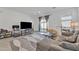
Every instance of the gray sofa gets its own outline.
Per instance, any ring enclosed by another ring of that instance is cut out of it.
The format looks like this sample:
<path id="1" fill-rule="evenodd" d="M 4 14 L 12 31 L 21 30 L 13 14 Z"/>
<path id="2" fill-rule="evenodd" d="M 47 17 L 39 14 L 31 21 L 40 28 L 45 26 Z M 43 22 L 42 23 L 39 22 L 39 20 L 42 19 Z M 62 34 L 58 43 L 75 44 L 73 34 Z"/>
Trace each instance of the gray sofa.
<path id="1" fill-rule="evenodd" d="M 15 38 L 15 40 L 12 41 L 13 42 L 15 41 L 18 40 L 18 42 L 20 42 L 20 45 L 19 46 L 17 46 L 18 44 L 16 44 L 17 42 L 13 43 L 13 44 L 11 43 L 12 45 L 15 45 L 10 47 L 12 47 L 12 50 L 15 47 L 15 49 L 14 50 L 18 49 L 18 52 L 19 50 L 24 51 L 24 50 L 27 51 L 28 50 L 28 51 L 79 51 L 79 35 L 76 35 L 77 33 L 74 34 L 73 36 L 71 36 L 71 38 L 65 38 L 65 37 L 61 36 L 58 37 L 58 39 L 54 40 L 51 39 L 50 38 L 48 39 L 48 38 L 45 38 L 43 40 L 40 41 L 36 44 L 37 46 L 36 47 L 33 47 L 33 45 L 31 44 L 31 42 L 29 42 L 27 39 L 23 39 L 22 37 Z M 74 41 L 76 39 L 76 42 L 74 43 L 73 42 L 70 42 L 70 41 Z M 77 36 L 77 38 L 75 38 Z M 69 41 L 67 41 L 68 39 Z M 74 38 L 72 39 L 72 38 Z"/>
<path id="2" fill-rule="evenodd" d="M 42 51 L 46 51 L 44 50 L 49 51 L 79 51 L 79 34 L 78 36 L 79 32 L 77 31 L 71 36 L 67 36 L 69 37 L 63 36 L 59 36 L 59 38 L 55 40 L 45 40 L 47 39 L 40 41 L 37 45 L 37 50 Z"/>

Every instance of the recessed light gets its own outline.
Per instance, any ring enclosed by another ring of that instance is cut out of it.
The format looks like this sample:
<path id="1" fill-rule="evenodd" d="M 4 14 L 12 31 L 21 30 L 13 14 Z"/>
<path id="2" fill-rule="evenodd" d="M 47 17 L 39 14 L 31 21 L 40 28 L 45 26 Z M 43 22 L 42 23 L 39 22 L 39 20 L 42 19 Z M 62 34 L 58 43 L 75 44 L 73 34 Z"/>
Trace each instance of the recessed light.
<path id="1" fill-rule="evenodd" d="M 38 11 L 39 14 L 42 12 Z"/>

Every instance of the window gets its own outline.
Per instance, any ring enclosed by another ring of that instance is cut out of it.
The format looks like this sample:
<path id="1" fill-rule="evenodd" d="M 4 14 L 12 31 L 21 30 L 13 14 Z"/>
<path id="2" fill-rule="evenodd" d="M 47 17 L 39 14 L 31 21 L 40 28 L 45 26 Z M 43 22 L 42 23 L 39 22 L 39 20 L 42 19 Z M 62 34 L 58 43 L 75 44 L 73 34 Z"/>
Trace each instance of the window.
<path id="1" fill-rule="evenodd" d="M 60 18 L 62 19 L 62 27 L 65 28 L 70 28 L 72 26 L 70 24 L 72 20 L 72 16 L 68 16 Z"/>
<path id="2" fill-rule="evenodd" d="M 40 22 L 40 31 L 45 32 L 47 31 L 47 23 L 45 18 L 43 16 Z"/>
<path id="3" fill-rule="evenodd" d="M 70 21 L 66 20 L 68 21 L 62 21 L 62 27 L 67 28 L 68 27 L 69 29 L 71 21 L 69 20 Z"/>

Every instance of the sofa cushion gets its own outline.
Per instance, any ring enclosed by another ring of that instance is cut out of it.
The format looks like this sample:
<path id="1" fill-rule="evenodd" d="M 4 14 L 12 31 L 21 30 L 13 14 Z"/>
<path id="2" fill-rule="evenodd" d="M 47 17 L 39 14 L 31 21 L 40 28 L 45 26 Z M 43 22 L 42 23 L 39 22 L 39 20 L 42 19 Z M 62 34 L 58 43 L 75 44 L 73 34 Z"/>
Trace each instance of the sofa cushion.
<path id="1" fill-rule="evenodd" d="M 71 43 L 67 42 L 63 42 L 58 46 L 64 47 L 62 48 L 69 49 L 75 51 L 79 51 L 79 43 Z"/>
<path id="2" fill-rule="evenodd" d="M 77 43 L 79 43 L 79 36 L 78 34 Z"/>
<path id="3" fill-rule="evenodd" d="M 19 47 L 15 46 L 13 42 L 13 41 L 14 40 L 10 41 L 10 43 L 12 51 L 19 51 Z"/>
<path id="4" fill-rule="evenodd" d="M 63 40 L 71 43 L 76 43 L 77 41 L 78 35 L 78 31 L 77 31 L 71 36 L 65 37 L 65 40 Z"/>
<path id="5" fill-rule="evenodd" d="M 47 50 L 50 51 L 69 51 L 71 50 L 65 49 L 57 45 L 51 45 L 51 47 Z"/>
<path id="6" fill-rule="evenodd" d="M 45 39 L 41 40 L 38 44 L 37 42 L 37 46 L 36 50 L 41 51 L 48 51 L 50 44 L 49 40 L 48 39 Z"/>
<path id="7" fill-rule="evenodd" d="M 76 39 L 76 38 L 75 34 L 74 36 L 68 37 L 66 37 L 66 40 L 63 40 L 69 42 L 74 43 Z"/>
<path id="8" fill-rule="evenodd" d="M 48 51 L 52 45 L 56 45 L 56 47 L 59 43 L 59 41 L 50 39 L 48 38 L 44 38 L 44 39 L 37 43 L 37 49 L 35 50 L 44 51 Z"/>

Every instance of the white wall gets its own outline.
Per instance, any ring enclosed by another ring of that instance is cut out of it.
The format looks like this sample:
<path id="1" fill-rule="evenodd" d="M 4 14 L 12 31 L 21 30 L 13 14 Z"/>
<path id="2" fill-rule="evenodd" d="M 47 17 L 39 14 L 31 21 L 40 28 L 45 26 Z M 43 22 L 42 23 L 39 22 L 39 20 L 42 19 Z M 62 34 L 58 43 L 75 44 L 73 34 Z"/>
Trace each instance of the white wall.
<path id="1" fill-rule="evenodd" d="M 35 31 L 38 31 L 39 29 L 39 21 L 38 17 L 33 17 L 33 23 L 34 21 L 33 27 Z"/>
<path id="2" fill-rule="evenodd" d="M 30 16 L 17 12 L 11 10 L 3 9 L 5 8 L 0 8 L 0 12 L 1 10 L 0 15 L 0 28 L 9 29 L 7 30 L 12 30 L 12 25 L 19 25 L 21 21 L 32 22 L 33 22 L 33 18 L 30 17 Z"/>
<path id="3" fill-rule="evenodd" d="M 39 22 L 38 17 L 33 16 L 35 17 L 27 16 L 29 15 L 25 14 L 21 13 L 10 10 L 4 8 L 0 8 L 0 28 L 8 29 L 11 30 L 12 29 L 12 25 L 16 25 L 20 24 L 21 20 L 22 21 L 30 22 L 28 21 L 33 22 L 33 27 L 35 31 L 38 31 L 39 29 Z M 52 12 L 52 15 L 50 15 L 48 23 L 49 21 L 49 28 L 56 28 L 58 30 L 62 30 L 60 29 L 61 23 L 61 17 L 71 15 L 75 18 L 72 19 L 75 20 L 79 21 L 78 17 L 79 19 L 79 15 L 77 14 L 79 14 L 79 10 L 78 8 L 78 12 L 76 8 L 75 9 L 71 8 L 70 9 L 66 9 L 54 12 Z M 78 15 L 78 16 L 77 16 L 77 15 Z"/>

